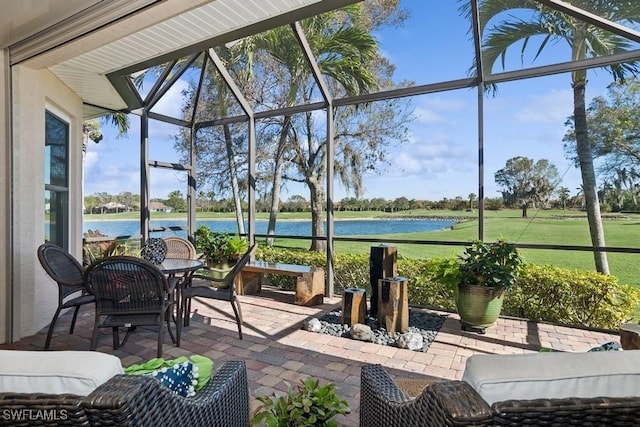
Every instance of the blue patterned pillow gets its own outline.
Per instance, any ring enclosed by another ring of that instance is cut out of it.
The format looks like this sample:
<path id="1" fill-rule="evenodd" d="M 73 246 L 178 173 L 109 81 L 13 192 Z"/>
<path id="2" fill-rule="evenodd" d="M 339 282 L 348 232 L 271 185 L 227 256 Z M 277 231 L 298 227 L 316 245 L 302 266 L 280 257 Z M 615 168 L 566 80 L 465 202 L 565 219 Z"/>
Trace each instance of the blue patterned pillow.
<path id="1" fill-rule="evenodd" d="M 606 343 L 601 345 L 590 349 L 589 352 L 606 351 L 618 351 L 622 350 L 621 346 L 619 343 L 615 342 L 608 342 Z"/>
<path id="2" fill-rule="evenodd" d="M 177 394 L 184 397 L 190 397 L 195 395 L 195 387 L 198 375 L 197 370 L 194 370 L 193 362 L 188 361 L 169 367 L 164 367 L 148 374 L 160 381 L 165 386 Z"/>
<path id="3" fill-rule="evenodd" d="M 168 249 L 165 241 L 161 238 L 149 238 L 142 249 L 141 254 L 143 259 L 150 262 L 154 264 L 161 264 L 164 260 L 166 256 Z"/>

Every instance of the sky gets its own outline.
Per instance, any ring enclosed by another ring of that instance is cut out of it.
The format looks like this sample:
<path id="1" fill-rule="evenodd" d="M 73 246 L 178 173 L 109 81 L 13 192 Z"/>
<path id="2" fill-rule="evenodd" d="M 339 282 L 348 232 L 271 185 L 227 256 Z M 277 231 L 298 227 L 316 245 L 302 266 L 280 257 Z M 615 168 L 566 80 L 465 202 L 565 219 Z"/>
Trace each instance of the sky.
<path id="1" fill-rule="evenodd" d="M 478 194 L 478 157 L 477 90 L 473 88 L 407 98 L 413 111 L 407 142 L 391 149 L 391 164 L 383 166 L 378 174 L 365 175 L 363 198 L 436 200 L 459 197 L 466 199 L 470 193 Z M 500 197 L 500 190 L 494 181 L 494 175 L 512 157 L 525 156 L 535 160 L 546 159 L 556 166 L 562 178 L 560 185 L 568 188 L 571 195 L 576 195 L 580 186 L 580 174 L 565 154 L 562 139 L 567 130 L 564 123 L 572 113 L 573 103 L 570 75 L 564 74 L 500 84 L 496 96 L 484 95 L 484 120 L 485 197 Z M 467 32 L 468 24 L 459 15 L 456 1 L 428 0 L 402 0 L 401 6 L 409 11 L 410 19 L 400 28 L 384 28 L 374 33 L 382 52 L 396 67 L 394 77 L 397 82 L 407 80 L 422 84 L 465 78 L 472 59 L 472 45 Z M 104 139 L 98 145 L 90 142 L 85 159 L 85 194 L 130 192 L 139 195 L 139 118 L 131 115 L 131 129 L 125 138 L 117 138 L 115 128 L 103 125 Z M 532 61 L 538 44 L 532 45 L 520 64 L 520 47 L 510 49 L 505 65 L 508 70 L 570 60 L 568 47 L 560 43 L 556 45 L 549 44 L 541 56 Z M 175 162 L 177 157 L 173 150 L 173 135 L 178 131 L 175 126 L 152 121 L 150 128 L 150 159 Z M 183 173 L 151 168 L 151 198 L 166 198 L 169 193 L 176 190 L 186 194 L 186 180 Z M 587 106 L 593 97 L 605 95 L 611 77 L 604 69 L 588 71 Z M 168 115 L 179 116 L 182 90 L 188 83 L 180 80 L 154 110 Z M 297 194 L 309 199 L 308 191 L 304 187 L 288 184 L 283 191 L 282 200 Z M 334 200 L 355 196 L 337 182 L 334 191 Z M 494 72 L 503 71 L 500 65 Z"/>

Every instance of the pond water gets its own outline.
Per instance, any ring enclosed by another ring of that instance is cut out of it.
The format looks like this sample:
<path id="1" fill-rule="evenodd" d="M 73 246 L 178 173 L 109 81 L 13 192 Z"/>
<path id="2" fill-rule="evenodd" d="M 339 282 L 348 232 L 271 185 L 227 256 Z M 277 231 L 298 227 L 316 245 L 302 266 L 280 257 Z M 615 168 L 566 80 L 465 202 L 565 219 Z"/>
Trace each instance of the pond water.
<path id="1" fill-rule="evenodd" d="M 365 219 L 361 220 L 334 220 L 334 231 L 336 236 L 373 235 L 435 231 L 445 229 L 454 225 L 456 221 L 448 219 L 396 219 L 370 220 Z M 114 237 L 140 234 L 139 220 L 119 220 L 115 221 L 83 221 L 83 232 L 98 230 L 101 234 Z M 276 235 L 311 236 L 311 221 L 278 221 L 276 227 Z M 197 225 L 207 225 L 214 231 L 228 232 L 232 234 L 236 232 L 236 222 L 232 220 L 202 220 L 197 222 Z M 186 227 L 186 220 L 163 220 L 151 222 L 151 228 L 170 227 Z M 169 230 L 161 232 L 154 232 L 152 237 L 166 237 L 172 235 L 186 237 L 186 230 Z M 256 234 L 266 234 L 268 221 L 256 221 Z"/>

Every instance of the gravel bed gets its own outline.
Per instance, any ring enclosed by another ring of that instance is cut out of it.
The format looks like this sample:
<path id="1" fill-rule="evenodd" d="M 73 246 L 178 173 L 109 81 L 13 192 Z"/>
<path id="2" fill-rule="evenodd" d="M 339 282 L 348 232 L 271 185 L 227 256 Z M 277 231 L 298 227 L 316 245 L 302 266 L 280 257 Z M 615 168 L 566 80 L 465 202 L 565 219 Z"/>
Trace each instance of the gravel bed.
<path id="1" fill-rule="evenodd" d="M 413 310 L 409 309 L 409 332 L 417 333 L 422 335 L 424 342 L 421 352 L 426 352 L 440 329 L 446 317 L 439 315 L 418 310 Z M 335 310 L 326 314 L 319 319 L 322 326 L 319 333 L 322 333 L 334 336 L 350 338 L 350 326 L 346 324 L 341 324 L 342 316 L 341 310 Z M 366 323 L 372 330 L 374 337 L 373 342 L 377 344 L 397 347 L 397 338 L 401 335 L 398 333 L 391 335 L 385 328 L 379 327 L 377 319 L 372 317 L 367 316 Z"/>

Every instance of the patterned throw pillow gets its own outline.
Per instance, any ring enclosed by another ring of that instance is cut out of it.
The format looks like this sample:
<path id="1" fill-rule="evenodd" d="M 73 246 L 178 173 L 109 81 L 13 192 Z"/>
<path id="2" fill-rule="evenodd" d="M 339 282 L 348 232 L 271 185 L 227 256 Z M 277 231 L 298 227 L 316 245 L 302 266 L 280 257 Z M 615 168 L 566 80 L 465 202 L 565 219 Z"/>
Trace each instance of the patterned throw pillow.
<path id="1" fill-rule="evenodd" d="M 139 364 L 133 364 L 128 367 L 124 368 L 124 373 L 132 375 L 141 375 L 150 374 L 163 368 L 169 369 L 176 365 L 189 361 L 193 364 L 193 379 L 197 380 L 197 384 L 194 387 L 196 392 L 203 388 L 212 377 L 214 361 L 208 357 L 200 355 L 192 355 L 188 358 L 183 356 L 170 360 L 165 360 L 162 358 L 155 358 Z"/>
<path id="2" fill-rule="evenodd" d="M 141 254 L 143 259 L 150 262 L 154 264 L 161 264 L 164 260 L 166 256 L 168 249 L 165 241 L 161 238 L 149 238 L 142 249 Z"/>
<path id="3" fill-rule="evenodd" d="M 608 342 L 606 343 L 601 345 L 590 349 L 589 352 L 602 351 L 621 351 L 622 349 L 620 344 L 616 342 Z"/>
<path id="4" fill-rule="evenodd" d="M 195 395 L 195 386 L 197 383 L 198 370 L 194 370 L 194 366 L 189 360 L 175 365 L 171 367 L 164 367 L 149 374 L 160 381 L 165 386 L 177 394 L 184 397 L 191 397 Z"/>

